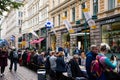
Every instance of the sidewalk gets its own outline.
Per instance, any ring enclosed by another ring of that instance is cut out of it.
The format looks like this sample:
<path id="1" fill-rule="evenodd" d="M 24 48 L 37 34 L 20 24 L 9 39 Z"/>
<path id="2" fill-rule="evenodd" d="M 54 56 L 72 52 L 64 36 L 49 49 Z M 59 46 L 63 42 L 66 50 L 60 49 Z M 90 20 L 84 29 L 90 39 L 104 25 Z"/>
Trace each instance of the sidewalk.
<path id="1" fill-rule="evenodd" d="M 33 71 L 22 66 L 19 66 L 19 63 L 18 65 L 18 69 L 15 73 L 14 70 L 10 72 L 9 69 L 9 62 L 8 65 L 5 70 L 5 74 L 4 72 L 5 75 L 2 77 L 0 77 L 0 80 L 38 80 L 37 76 L 38 77 L 37 75 L 38 74 Z"/>

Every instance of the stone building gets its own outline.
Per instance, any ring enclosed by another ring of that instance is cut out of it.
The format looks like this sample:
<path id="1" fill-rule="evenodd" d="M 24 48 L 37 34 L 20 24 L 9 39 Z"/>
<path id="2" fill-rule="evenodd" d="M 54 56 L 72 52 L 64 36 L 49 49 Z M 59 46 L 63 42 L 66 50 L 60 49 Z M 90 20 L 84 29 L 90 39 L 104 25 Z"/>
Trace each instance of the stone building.
<path id="1" fill-rule="evenodd" d="M 93 44 L 99 45 L 101 42 L 105 42 L 109 44 L 112 48 L 113 47 L 119 46 L 119 30 L 120 29 L 119 24 L 119 19 L 120 9 L 119 4 L 120 4 L 119 0 L 82 0 L 48 0 L 50 1 L 49 10 L 49 18 L 54 24 L 54 28 L 57 34 L 58 35 L 53 35 L 55 34 L 51 31 L 49 35 L 50 40 L 49 44 L 53 47 L 53 49 L 58 47 L 61 46 L 64 48 L 67 44 L 71 51 L 72 53 L 72 48 L 73 50 L 75 46 L 77 46 L 82 49 L 86 51 L 87 50 L 88 50 L 90 45 Z M 96 23 L 96 27 L 97 28 L 93 29 L 86 24 L 85 18 L 83 14 L 82 7 L 83 7 L 82 4 L 83 4 L 82 1 L 85 1 L 85 7 L 89 9 L 89 13 L 91 14 L 93 20 L 94 19 Z M 70 34 L 63 23 L 62 17 L 65 16 L 66 16 L 68 20 L 71 24 L 73 29 L 74 29 L 75 33 L 74 34 Z M 89 34 L 86 34 L 87 33 Z M 119 47 L 118 48 L 119 50 Z"/>

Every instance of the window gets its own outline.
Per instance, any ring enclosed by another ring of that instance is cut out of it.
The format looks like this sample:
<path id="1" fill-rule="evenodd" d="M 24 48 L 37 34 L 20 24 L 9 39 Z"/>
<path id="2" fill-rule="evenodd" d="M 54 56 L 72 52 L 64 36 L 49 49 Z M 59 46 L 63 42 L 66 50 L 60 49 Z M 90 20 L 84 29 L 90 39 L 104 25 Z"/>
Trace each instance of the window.
<path id="1" fill-rule="evenodd" d="M 54 9 L 55 1 L 54 0 L 53 1 L 53 7 Z"/>
<path id="2" fill-rule="evenodd" d="M 67 11 L 65 11 L 65 17 L 67 17 Z"/>
<path id="3" fill-rule="evenodd" d="M 60 26 L 60 13 L 58 16 L 58 26 Z"/>
<path id="4" fill-rule="evenodd" d="M 18 25 L 22 24 L 21 23 L 20 19 L 19 21 L 18 19 Z"/>
<path id="5" fill-rule="evenodd" d="M 108 10 L 114 9 L 115 7 L 115 0 L 108 0 Z"/>
<path id="6" fill-rule="evenodd" d="M 21 28 L 19 28 L 19 34 L 21 34 Z"/>
<path id="7" fill-rule="evenodd" d="M 53 23 L 55 26 L 55 17 L 53 17 Z"/>
<path id="8" fill-rule="evenodd" d="M 72 10 L 72 20 L 74 23 L 75 19 L 75 7 L 73 7 Z"/>
<path id="9" fill-rule="evenodd" d="M 22 20 L 18 20 L 18 25 L 21 26 L 22 24 Z"/>
<path id="10" fill-rule="evenodd" d="M 20 17 L 22 17 L 23 16 L 23 12 L 20 12 L 19 10 L 18 15 Z"/>
<path id="11" fill-rule="evenodd" d="M 98 12 L 98 0 L 93 0 L 93 15 L 96 15 Z"/>

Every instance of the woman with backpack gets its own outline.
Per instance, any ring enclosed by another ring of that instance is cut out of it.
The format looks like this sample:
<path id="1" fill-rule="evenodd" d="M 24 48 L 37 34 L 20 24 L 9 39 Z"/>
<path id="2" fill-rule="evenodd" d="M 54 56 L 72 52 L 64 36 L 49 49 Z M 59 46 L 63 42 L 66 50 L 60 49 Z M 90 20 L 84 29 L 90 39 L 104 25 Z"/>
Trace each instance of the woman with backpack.
<path id="1" fill-rule="evenodd" d="M 111 62 L 109 58 L 104 55 L 109 52 L 107 51 L 111 49 L 110 48 L 109 45 L 105 43 L 101 43 L 100 48 L 100 53 L 96 56 L 96 60 L 97 58 L 100 64 L 101 70 L 102 68 L 102 73 L 100 77 L 99 76 L 98 80 L 120 80 L 120 76 L 116 73 L 114 71 L 115 67 L 116 69 L 117 63 L 116 58 L 115 56 L 113 62 Z"/>

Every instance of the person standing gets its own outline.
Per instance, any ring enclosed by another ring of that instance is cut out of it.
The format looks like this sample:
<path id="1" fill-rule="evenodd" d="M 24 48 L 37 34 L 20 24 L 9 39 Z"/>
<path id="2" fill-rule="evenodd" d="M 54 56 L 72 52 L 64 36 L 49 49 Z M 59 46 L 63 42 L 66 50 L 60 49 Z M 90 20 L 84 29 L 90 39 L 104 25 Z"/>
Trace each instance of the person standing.
<path id="1" fill-rule="evenodd" d="M 90 49 L 91 47 L 90 53 L 89 51 L 86 55 L 86 69 L 89 79 L 90 80 L 97 80 L 92 76 L 91 71 L 91 64 L 93 60 L 95 60 L 98 53 L 98 47 L 95 45 L 91 45 Z"/>
<path id="2" fill-rule="evenodd" d="M 55 80 L 56 76 L 54 75 L 56 75 L 55 71 L 56 65 L 56 61 L 57 57 L 55 56 L 55 52 L 53 51 L 50 52 L 51 55 L 49 59 L 50 63 L 50 76 L 51 80 Z"/>
<path id="3" fill-rule="evenodd" d="M 65 57 L 68 57 L 69 53 L 69 49 L 66 45 L 64 49 Z"/>
<path id="4" fill-rule="evenodd" d="M 95 57 L 98 59 L 102 66 L 100 67 L 103 68 L 103 71 L 101 75 L 98 79 L 99 80 L 120 80 L 120 75 L 118 73 L 114 73 L 114 71 L 117 66 L 117 60 L 116 56 L 113 56 L 113 61 L 109 61 L 111 60 L 106 56 L 104 55 L 107 54 L 110 49 L 110 46 L 106 43 L 101 43 L 100 48 L 100 53 Z M 107 69 L 108 71 L 112 71 L 107 73 L 112 73 L 111 75 L 107 74 L 106 73 Z M 104 71 L 105 69 L 106 71 Z M 113 73 L 111 72 L 113 71 Z"/>
<path id="5" fill-rule="evenodd" d="M 10 53 L 10 65 L 9 70 L 12 71 L 13 63 L 14 65 L 14 69 L 15 73 L 17 69 L 18 55 L 18 54 L 15 48 L 14 47 Z"/>
<path id="6" fill-rule="evenodd" d="M 0 77 L 1 75 L 1 77 L 4 76 L 5 66 L 6 68 L 7 64 L 8 52 L 6 47 L 4 47 L 0 49 L 0 61 L 1 73 Z"/>
<path id="7" fill-rule="evenodd" d="M 86 55 L 84 51 L 83 50 L 80 54 L 79 63 L 79 65 L 84 66 L 85 66 L 86 62 Z"/>
<path id="8" fill-rule="evenodd" d="M 59 53 L 58 51 L 56 62 L 56 69 L 55 67 L 56 72 L 56 76 L 57 80 L 64 80 L 64 78 L 62 74 L 62 73 L 66 71 L 66 65 L 64 59 L 64 55 L 62 51 L 60 51 Z"/>
<path id="9" fill-rule="evenodd" d="M 73 55 L 77 54 L 78 56 L 81 52 L 80 48 L 79 50 L 78 48 L 77 46 L 73 52 Z"/>

